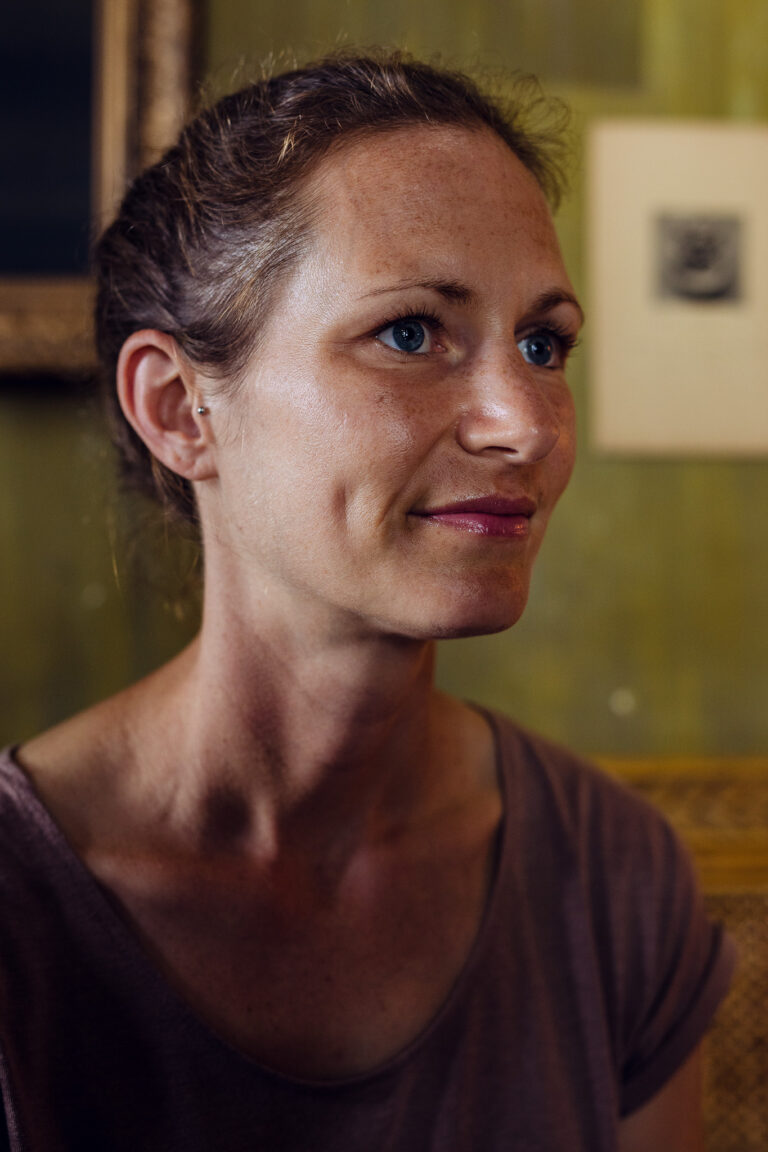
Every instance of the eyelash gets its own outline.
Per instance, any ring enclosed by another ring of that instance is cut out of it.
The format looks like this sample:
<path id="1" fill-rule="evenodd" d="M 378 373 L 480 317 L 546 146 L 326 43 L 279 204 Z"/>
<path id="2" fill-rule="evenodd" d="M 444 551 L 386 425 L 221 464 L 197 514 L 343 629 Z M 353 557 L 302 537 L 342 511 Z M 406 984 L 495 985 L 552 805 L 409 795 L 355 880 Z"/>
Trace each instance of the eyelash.
<path id="1" fill-rule="evenodd" d="M 525 339 L 542 334 L 554 340 L 559 346 L 563 360 L 567 359 L 570 354 L 582 341 L 570 330 L 557 324 L 553 321 L 548 321 L 535 327 L 520 339 Z"/>
<path id="2" fill-rule="evenodd" d="M 553 321 L 548 321 L 538 325 L 528 333 L 522 339 L 542 334 L 552 339 L 558 344 L 563 363 L 570 355 L 581 343 L 580 339 L 569 329 L 561 326 Z M 444 331 L 443 323 L 437 315 L 427 309 L 421 308 L 413 310 L 401 311 L 393 315 L 377 326 L 374 334 L 377 336 L 392 326 L 410 320 L 415 320 L 426 323 L 435 334 Z"/>
<path id="3" fill-rule="evenodd" d="M 423 322 L 428 325 L 433 332 L 440 332 L 444 330 L 442 322 L 438 316 L 425 308 L 398 312 L 376 326 L 375 334 L 377 336 L 391 326 L 413 320 Z"/>

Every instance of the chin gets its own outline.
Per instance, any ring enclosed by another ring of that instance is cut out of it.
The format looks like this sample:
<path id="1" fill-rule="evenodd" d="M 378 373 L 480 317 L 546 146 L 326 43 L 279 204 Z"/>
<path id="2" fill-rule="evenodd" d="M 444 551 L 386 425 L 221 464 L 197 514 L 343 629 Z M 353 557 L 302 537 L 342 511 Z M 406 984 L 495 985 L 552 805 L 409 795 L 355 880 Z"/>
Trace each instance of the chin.
<path id="1" fill-rule="evenodd" d="M 516 614 L 493 618 L 485 617 L 456 622 L 436 624 L 431 631 L 431 638 L 436 640 L 455 639 L 494 634 L 508 630 L 517 622 L 522 614 L 521 610 Z"/>
<path id="2" fill-rule="evenodd" d="M 458 639 L 497 634 L 512 628 L 519 618 L 519 616 L 512 619 L 508 619 L 502 623 L 496 622 L 482 622 L 472 623 L 452 628 L 448 628 L 434 634 L 433 638 L 437 640 Z"/>
<path id="3" fill-rule="evenodd" d="M 438 603 L 429 603 L 427 597 L 420 598 L 417 612 L 410 611 L 408 624 L 404 621 L 397 631 L 414 639 L 429 640 L 455 639 L 499 633 L 512 627 L 522 616 L 528 597 L 528 586 L 524 589 L 516 589 L 513 595 L 509 590 L 503 595 L 489 593 L 487 588 L 470 595 L 465 587 L 459 595 L 437 597 Z"/>

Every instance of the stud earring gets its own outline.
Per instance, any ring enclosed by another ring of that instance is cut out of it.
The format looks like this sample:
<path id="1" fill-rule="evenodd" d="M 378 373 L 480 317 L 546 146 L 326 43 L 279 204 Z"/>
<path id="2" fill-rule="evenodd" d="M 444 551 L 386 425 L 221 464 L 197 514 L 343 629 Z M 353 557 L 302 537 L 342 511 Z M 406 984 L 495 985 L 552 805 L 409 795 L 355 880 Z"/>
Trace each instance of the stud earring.
<path id="1" fill-rule="evenodd" d="M 203 406 L 198 406 L 196 410 L 197 414 L 202 415 L 207 415 L 209 411 L 207 407 Z"/>

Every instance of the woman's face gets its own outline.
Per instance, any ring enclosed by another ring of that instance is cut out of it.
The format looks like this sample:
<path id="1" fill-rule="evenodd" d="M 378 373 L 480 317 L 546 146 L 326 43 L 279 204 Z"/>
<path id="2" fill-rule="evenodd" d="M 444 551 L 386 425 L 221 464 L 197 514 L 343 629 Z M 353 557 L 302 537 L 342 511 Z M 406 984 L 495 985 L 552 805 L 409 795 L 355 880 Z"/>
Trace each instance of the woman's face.
<path id="1" fill-rule="evenodd" d="M 489 131 L 419 125 L 365 138 L 325 160 L 309 184 L 320 211 L 306 254 L 279 295 L 240 390 L 213 410 L 218 478 L 198 487 L 209 574 L 262 612 L 267 604 L 299 621 L 309 612 L 340 626 L 423 638 L 492 632 L 513 624 L 525 607 L 532 565 L 550 515 L 571 474 L 574 452 L 574 411 L 563 368 L 581 321 L 545 201 L 533 177 L 503 143 Z"/>

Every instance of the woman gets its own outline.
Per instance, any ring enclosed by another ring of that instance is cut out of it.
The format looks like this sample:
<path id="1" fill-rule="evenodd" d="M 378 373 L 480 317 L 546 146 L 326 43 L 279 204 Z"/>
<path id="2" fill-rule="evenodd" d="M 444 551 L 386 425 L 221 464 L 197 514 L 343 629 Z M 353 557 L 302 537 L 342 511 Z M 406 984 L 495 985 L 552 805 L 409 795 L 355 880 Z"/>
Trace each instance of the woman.
<path id="1" fill-rule="evenodd" d="M 730 946 L 705 919 L 686 857 L 660 818 L 593 769 L 503 719 L 444 696 L 433 687 L 434 640 L 507 629 L 524 610 L 533 560 L 574 461 L 574 412 L 563 369 L 583 318 L 563 265 L 545 196 L 554 191 L 556 170 L 514 112 L 508 119 L 462 78 L 397 58 L 336 58 L 246 89 L 200 115 L 165 159 L 137 181 L 99 247 L 98 345 L 123 411 L 117 434 L 134 475 L 157 486 L 168 504 L 199 521 L 205 560 L 204 614 L 198 638 L 180 656 L 136 686 L 8 753 L 3 759 L 0 1068 L 12 1150 L 458 1149 L 699 1149 L 698 1045 L 731 975 Z"/>

